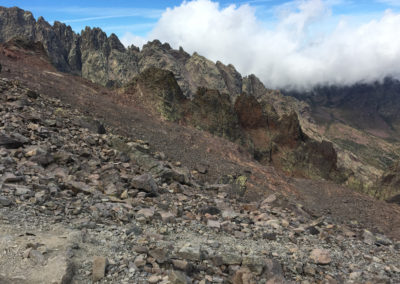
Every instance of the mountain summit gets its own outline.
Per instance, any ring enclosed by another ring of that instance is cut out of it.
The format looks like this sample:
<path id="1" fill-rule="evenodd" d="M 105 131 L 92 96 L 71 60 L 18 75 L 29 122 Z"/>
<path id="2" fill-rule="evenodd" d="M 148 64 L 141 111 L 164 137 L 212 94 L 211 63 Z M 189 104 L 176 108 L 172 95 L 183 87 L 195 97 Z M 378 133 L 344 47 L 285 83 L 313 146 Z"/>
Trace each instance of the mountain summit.
<path id="1" fill-rule="evenodd" d="M 52 26 L 41 17 L 36 21 L 31 13 L 15 7 L 11 8 L 0 7 L 0 42 L 5 42 L 17 37 L 34 42 L 38 41 L 42 43 L 53 65 L 60 71 L 76 74 L 104 86 L 121 86 L 127 83 L 135 76 L 150 67 L 155 67 L 169 70 L 173 72 L 185 96 L 192 97 L 199 87 L 205 87 L 236 96 L 245 91 L 256 94 L 261 83 L 254 75 L 243 78 L 232 65 L 226 66 L 220 62 L 214 63 L 195 53 L 191 56 L 182 49 L 174 50 L 167 44 L 161 44 L 157 39 L 144 45 L 141 51 L 136 46 L 124 47 L 116 35 L 112 34 L 108 37 L 101 29 L 88 27 L 79 34 L 72 31 L 71 27 L 56 21 Z"/>

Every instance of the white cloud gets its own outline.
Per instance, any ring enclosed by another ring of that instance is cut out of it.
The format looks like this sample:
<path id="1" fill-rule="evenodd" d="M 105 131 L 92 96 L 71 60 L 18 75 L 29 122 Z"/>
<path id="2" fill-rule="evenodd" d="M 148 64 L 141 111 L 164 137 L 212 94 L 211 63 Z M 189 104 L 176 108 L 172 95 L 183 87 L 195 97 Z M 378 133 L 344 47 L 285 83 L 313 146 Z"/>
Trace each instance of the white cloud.
<path id="1" fill-rule="evenodd" d="M 233 64 L 244 75 L 254 73 L 269 87 L 309 87 L 316 84 L 332 83 L 349 84 L 359 81 L 381 79 L 388 74 L 400 78 L 400 15 L 389 11 L 372 21 L 349 25 L 344 18 L 339 21 L 336 16 L 331 16 L 330 5 L 338 1 L 309 0 L 305 1 L 294 1 L 279 7 L 277 11 L 278 23 L 272 28 L 266 28 L 263 22 L 256 18 L 256 9 L 248 4 L 237 6 L 233 5 L 223 8 L 218 3 L 207 0 L 195 0 L 197 1 L 184 2 L 178 7 L 166 10 L 148 37 L 150 39 L 156 38 L 169 43 L 176 48 L 180 46 L 190 52 L 196 51 L 211 59 Z M 338 20 L 328 29 L 321 28 L 328 19 Z M 125 42 L 130 42 L 127 35 Z"/>
<path id="2" fill-rule="evenodd" d="M 147 41 L 146 39 L 140 36 L 135 35 L 129 32 L 126 32 L 120 39 L 120 40 L 123 45 L 127 47 L 133 44 L 134 45 L 138 47 L 142 47 Z"/>

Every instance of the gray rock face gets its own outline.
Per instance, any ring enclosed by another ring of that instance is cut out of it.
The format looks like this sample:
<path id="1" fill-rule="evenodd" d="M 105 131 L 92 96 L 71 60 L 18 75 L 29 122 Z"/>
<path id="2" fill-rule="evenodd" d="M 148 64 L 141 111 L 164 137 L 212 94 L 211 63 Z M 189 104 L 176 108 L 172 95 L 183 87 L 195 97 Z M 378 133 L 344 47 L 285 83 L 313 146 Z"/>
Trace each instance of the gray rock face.
<path id="1" fill-rule="evenodd" d="M 243 91 L 245 91 L 243 88 L 243 82 L 241 74 L 236 70 L 234 66 L 230 64 L 227 66 L 223 64 L 219 61 L 217 61 L 216 66 L 221 74 L 225 82 L 229 93 L 235 98 L 240 95 Z"/>
<path id="2" fill-rule="evenodd" d="M 24 11 L 16 7 L 8 8 L 0 8 L 0 24 L 1 30 L 0 37 L 0 41 L 3 42 L 7 41 L 17 35 L 28 39 L 33 40 L 35 35 L 35 26 L 36 22 L 31 12 Z"/>
<path id="3" fill-rule="evenodd" d="M 267 90 L 259 78 L 252 74 L 243 78 L 243 85 L 242 89 L 245 93 L 253 95 L 257 98 L 259 98 L 267 92 Z"/>
<path id="4" fill-rule="evenodd" d="M 44 48 L 53 64 L 58 70 L 78 75 L 105 86 L 118 87 L 126 84 L 134 77 L 150 67 L 154 67 L 172 71 L 184 95 L 188 97 L 194 96 L 198 89 L 204 87 L 217 90 L 222 93 L 229 93 L 233 100 L 244 91 L 259 96 L 266 90 L 258 78 L 252 75 L 244 80 L 232 65 L 227 66 L 219 62 L 215 63 L 196 53 L 191 56 L 182 49 L 174 50 L 167 43 L 163 44 L 159 41 L 155 40 L 144 45 L 141 51 L 135 45 L 125 48 L 114 33 L 108 37 L 101 29 L 86 27 L 79 35 L 72 31 L 71 27 L 56 21 L 52 26 L 41 17 L 36 21 L 31 13 L 15 7 L 11 8 L 0 7 L 0 44 L 15 38 L 20 38 L 30 41 L 42 43 Z"/>

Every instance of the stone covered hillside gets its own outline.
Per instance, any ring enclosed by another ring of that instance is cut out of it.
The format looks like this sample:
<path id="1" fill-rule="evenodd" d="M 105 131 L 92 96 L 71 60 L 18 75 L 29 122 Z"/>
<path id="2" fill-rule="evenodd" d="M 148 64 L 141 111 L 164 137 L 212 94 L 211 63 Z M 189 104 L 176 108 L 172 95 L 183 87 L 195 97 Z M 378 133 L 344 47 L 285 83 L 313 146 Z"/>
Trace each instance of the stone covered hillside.
<path id="1" fill-rule="evenodd" d="M 113 130 L 56 99 L 49 98 L 24 87 L 17 81 L 0 79 L 0 174 L 0 283 L 111 283 L 301 283 L 320 281 L 330 283 L 396 283 L 400 281 L 399 254 L 400 245 L 381 234 L 375 234 L 359 226 L 351 227 L 337 223 L 327 214 L 316 218 L 278 193 L 252 203 L 242 203 L 239 197 L 241 182 L 212 184 L 201 182 L 197 177 L 207 170 L 190 171 L 182 164 L 169 162 L 163 153 L 151 151 L 151 145 L 144 141 L 134 141 L 122 136 L 113 135 Z"/>

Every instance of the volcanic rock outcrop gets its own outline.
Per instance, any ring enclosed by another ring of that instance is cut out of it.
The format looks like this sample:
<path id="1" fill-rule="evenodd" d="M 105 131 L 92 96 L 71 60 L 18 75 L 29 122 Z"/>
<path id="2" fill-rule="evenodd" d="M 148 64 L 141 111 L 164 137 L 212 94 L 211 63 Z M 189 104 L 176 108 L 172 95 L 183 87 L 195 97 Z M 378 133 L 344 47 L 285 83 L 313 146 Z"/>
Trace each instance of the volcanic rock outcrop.
<path id="1" fill-rule="evenodd" d="M 400 192 L 399 186 L 392 182 L 388 182 L 393 173 L 393 169 L 400 156 L 399 144 L 400 130 L 400 95 L 400 82 L 392 78 L 386 78 L 382 81 L 370 82 L 362 82 L 349 86 L 319 86 L 307 91 L 284 91 L 285 96 L 281 100 L 297 108 L 303 128 L 310 137 L 330 140 L 338 152 L 339 164 L 348 171 L 346 184 L 350 187 L 382 199 L 386 199 Z"/>
<path id="2" fill-rule="evenodd" d="M 338 170 L 336 153 L 331 143 L 325 141 L 321 142 L 314 141 L 302 132 L 296 113 L 292 113 L 288 115 L 279 116 L 271 104 L 256 100 L 255 96 L 244 93 L 237 95 L 233 103 L 229 94 L 220 92 L 214 89 L 200 88 L 191 100 L 184 97 L 172 73 L 158 68 L 149 68 L 133 79 L 121 92 L 125 94 L 128 101 L 141 104 L 152 113 L 160 115 L 165 119 L 193 126 L 230 140 L 244 146 L 253 156 L 257 160 L 264 164 L 271 163 L 289 173 L 298 176 L 331 179 L 338 181 L 343 178 Z"/>

